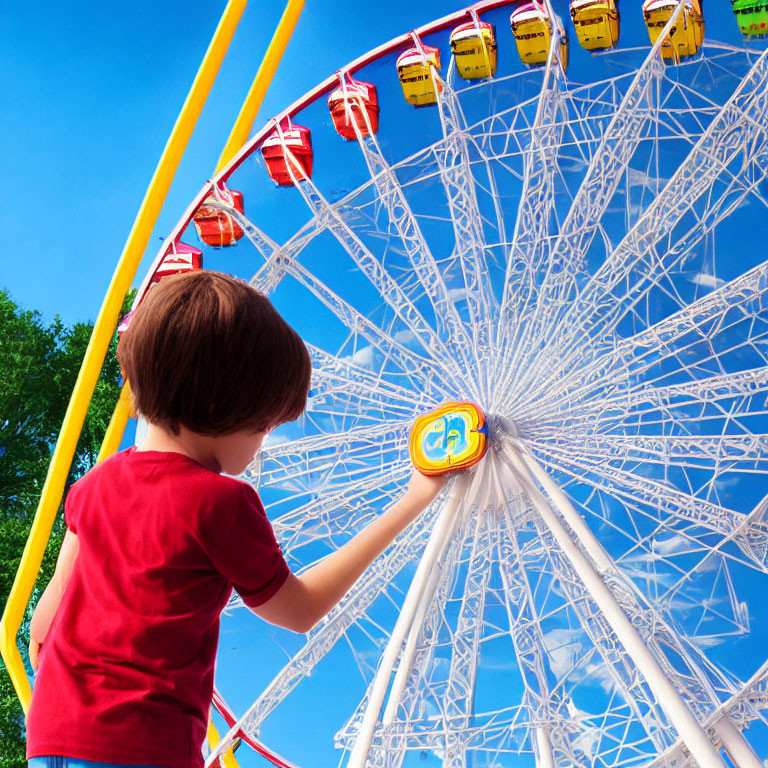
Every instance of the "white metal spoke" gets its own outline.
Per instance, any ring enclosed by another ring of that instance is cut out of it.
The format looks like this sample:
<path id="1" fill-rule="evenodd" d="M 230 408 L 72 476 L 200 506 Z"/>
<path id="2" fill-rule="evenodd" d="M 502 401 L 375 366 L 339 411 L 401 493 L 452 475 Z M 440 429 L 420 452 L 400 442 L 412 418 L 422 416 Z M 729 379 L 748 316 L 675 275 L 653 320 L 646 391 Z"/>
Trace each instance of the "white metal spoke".
<path id="1" fill-rule="evenodd" d="M 400 286 L 389 274 L 380 262 L 364 245 L 360 239 L 344 220 L 335 207 L 330 205 L 311 181 L 296 179 L 296 185 L 315 216 L 323 221 L 355 263 L 376 288 L 382 298 L 403 321 L 406 327 L 411 330 L 427 352 L 451 372 L 454 386 L 459 386 L 466 378 L 456 364 L 455 360 L 431 327 Z"/>
<path id="2" fill-rule="evenodd" d="M 380 202 L 387 212 L 389 221 L 396 231 L 405 249 L 407 256 L 431 303 L 436 320 L 438 333 L 452 352 L 462 360 L 466 371 L 470 369 L 470 338 L 451 298 L 443 276 L 437 263 L 423 235 L 420 227 L 397 178 L 396 172 L 384 158 L 375 135 L 362 136 L 356 121 L 354 125 L 358 136 L 358 141 L 371 176 L 377 189 Z"/>
<path id="3" fill-rule="evenodd" d="M 518 337 L 510 346 L 515 350 L 520 349 L 527 343 L 533 343 L 534 330 L 541 324 L 536 322 L 543 312 L 552 313 L 559 305 L 565 282 L 580 269 L 580 258 L 591 241 L 601 217 L 614 193 L 621 177 L 636 149 L 648 119 L 648 106 L 654 85 L 661 73 L 660 48 L 663 32 L 636 74 L 604 134 L 599 147 L 592 159 L 584 181 L 553 246 L 546 274 L 537 300 L 535 319 L 528 323 L 515 325 L 515 332 Z M 502 370 L 502 391 L 506 388 L 508 380 L 516 376 L 514 365 Z M 664 30 L 671 28 L 683 7 L 680 2 Z"/>
<path id="4" fill-rule="evenodd" d="M 317 435 L 266 447 L 259 455 L 258 482 L 264 484 L 277 483 L 283 478 L 324 475 L 330 472 L 340 464 L 344 464 L 344 472 L 350 472 L 355 463 L 367 469 L 380 465 L 380 461 L 375 461 L 380 457 L 382 448 L 393 448 L 401 445 L 408 433 L 409 422 L 402 422 L 393 424 L 351 429 L 336 435 Z"/>
<path id="5" fill-rule="evenodd" d="M 726 471 L 730 469 L 741 472 L 766 472 L 764 465 L 768 458 L 768 435 L 755 435 L 713 436 L 703 435 L 687 437 L 670 436 L 580 435 L 576 434 L 561 437 L 546 444 L 549 448 L 566 452 L 578 445 L 585 454 L 607 462 L 639 460 L 643 462 L 665 464 L 680 463 L 685 465 Z M 531 442 L 534 447 L 542 448 L 542 444 Z"/>
<path id="6" fill-rule="evenodd" d="M 437 373 L 438 368 L 430 359 L 407 348 L 392 336 L 381 329 L 297 262 L 292 254 L 280 249 L 270 252 L 276 256 L 275 268 L 280 270 L 284 274 L 289 274 L 305 287 L 325 305 L 351 331 L 360 335 L 381 352 L 385 359 L 391 362 L 408 375 L 419 375 L 431 370 Z M 246 237 L 262 252 L 273 243 L 257 227 L 233 210 L 232 214 L 244 230 Z M 434 380 L 436 391 L 446 394 L 442 384 Z"/>
<path id="7" fill-rule="evenodd" d="M 277 516 L 273 521 L 273 526 L 279 538 L 302 531 L 308 523 L 316 522 L 326 528 L 333 523 L 334 527 L 329 533 L 349 526 L 349 514 L 354 508 L 355 503 L 364 498 L 365 494 L 373 492 L 381 493 L 383 484 L 396 482 L 405 478 L 410 468 L 406 459 L 389 464 L 385 467 L 368 471 L 364 479 L 359 479 L 353 483 L 340 483 L 338 488 L 326 487 L 323 496 L 317 496 L 316 491 L 310 501 L 295 507 L 289 512 Z M 388 495 L 396 494 L 401 488 L 393 488 Z M 302 494 L 307 492 L 302 487 Z"/>
<path id="8" fill-rule="evenodd" d="M 524 309 L 531 300 L 535 300 L 539 283 L 537 275 L 541 270 L 546 270 L 550 256 L 548 235 L 554 204 L 554 184 L 557 156 L 563 136 L 564 124 L 562 115 L 563 87 L 559 57 L 559 36 L 552 34 L 541 93 L 525 156 L 521 198 L 518 210 L 512 244 L 509 252 L 496 336 L 498 348 L 508 350 L 509 335 L 519 327 Z M 497 379 L 501 374 L 505 362 L 502 358 L 502 367 L 494 372 Z"/>
<path id="9" fill-rule="evenodd" d="M 727 352 L 737 344 L 747 344 L 763 357 L 759 345 L 755 345 L 768 331 L 768 322 L 764 319 L 768 285 L 766 281 L 768 262 L 764 262 L 741 276 L 632 337 L 611 344 L 606 352 L 584 366 L 580 371 L 576 386 L 569 396 L 579 400 L 604 382 L 626 379 L 630 375 L 637 378 L 670 359 L 687 358 L 705 364 L 718 358 L 711 343 L 719 334 L 730 332 L 733 338 L 732 347 L 725 347 L 722 352 Z M 746 326 L 745 330 L 735 335 L 740 325 Z M 700 347 L 705 351 L 695 355 Z M 539 402 L 535 408 L 541 408 L 543 404 Z M 694 373 L 693 378 L 702 378 Z"/>
<path id="10" fill-rule="evenodd" d="M 606 397 L 598 404 L 585 405 L 577 411 L 570 411 L 575 426 L 585 431 L 605 431 L 625 426 L 642 418 L 643 423 L 674 423 L 682 426 L 692 413 L 696 413 L 699 421 L 737 416 L 742 413 L 762 413 L 760 404 L 756 401 L 762 393 L 768 392 L 768 366 L 741 372 L 714 376 L 682 384 L 662 386 L 637 386 Z M 653 421 L 647 417 L 652 414 L 659 416 Z"/>
<path id="11" fill-rule="evenodd" d="M 762 569 L 768 568 L 765 549 L 767 527 L 758 525 L 744 527 L 747 517 L 741 513 L 691 495 L 652 479 L 631 473 L 616 467 L 604 466 L 600 461 L 590 462 L 573 458 L 571 454 L 548 449 L 540 452 L 559 470 L 578 478 L 580 482 L 642 506 L 645 514 L 662 524 L 667 517 L 678 518 L 727 538 L 733 537 L 746 556 Z"/>
<path id="12" fill-rule="evenodd" d="M 372 412 L 384 419 L 393 419 L 398 420 L 412 416 L 419 408 L 421 401 L 414 402 L 413 392 L 401 386 L 383 380 L 381 376 L 330 354 L 310 344 L 306 344 L 312 361 L 312 384 L 308 409 L 314 411 L 334 408 L 363 417 L 369 416 Z"/>
<path id="13" fill-rule="evenodd" d="M 470 161 L 465 121 L 455 93 L 449 83 L 445 83 L 433 67 L 432 76 L 438 85 L 437 99 L 444 139 L 435 152 L 448 202 L 455 235 L 455 257 L 460 267 L 465 291 L 464 301 L 472 330 L 472 341 L 483 387 L 481 401 L 487 400 L 490 362 L 487 356 L 491 341 L 491 322 L 497 307 L 497 301 L 491 284 L 485 250 L 485 240 Z"/>
<path id="14" fill-rule="evenodd" d="M 576 328 L 579 335 L 610 332 L 626 309 L 625 303 L 617 300 L 614 291 L 637 273 L 636 281 L 626 289 L 632 294 L 631 304 L 638 300 L 638 286 L 652 283 L 662 266 L 669 267 L 675 263 L 676 254 L 657 253 L 655 246 L 694 203 L 712 184 L 721 172 L 742 155 L 746 156 L 741 162 L 747 165 L 760 157 L 768 143 L 768 53 L 764 53 L 707 130 L 681 167 L 633 228 L 564 313 L 563 322 L 570 328 Z M 559 350 L 574 339 L 570 332 L 557 341 Z M 720 210 L 716 204 L 711 215 L 716 217 Z M 707 228 L 701 224 L 694 229 L 697 233 Z M 686 253 L 689 246 L 682 244 L 681 251 Z M 768 174 L 768 162 L 764 171 Z"/>

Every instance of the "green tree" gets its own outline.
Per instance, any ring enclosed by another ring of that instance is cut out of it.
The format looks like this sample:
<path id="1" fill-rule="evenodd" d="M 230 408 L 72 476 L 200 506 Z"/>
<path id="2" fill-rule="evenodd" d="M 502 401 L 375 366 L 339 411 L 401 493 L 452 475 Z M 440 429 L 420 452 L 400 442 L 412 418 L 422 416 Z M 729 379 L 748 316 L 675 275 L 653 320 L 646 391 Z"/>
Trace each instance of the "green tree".
<path id="1" fill-rule="evenodd" d="M 4 608 L 41 493 L 51 455 L 92 330 L 92 323 L 79 323 L 67 328 L 58 317 L 49 327 L 44 325 L 38 312 L 22 310 L 5 291 L 0 291 L 0 613 Z M 116 335 L 102 369 L 65 487 L 65 493 L 74 481 L 94 465 L 107 426 L 119 394 L 119 367 L 115 358 Z M 25 767 L 23 715 L 12 685 L 4 667 L 0 666 L 0 767 L 21 768 Z M 63 504 L 59 511 L 27 614 L 29 620 L 37 599 L 52 575 L 64 531 Z M 28 626 L 25 622 L 20 634 L 24 641 L 28 640 Z M 123 312 L 127 311 L 134 295 L 132 291 L 124 303 Z"/>

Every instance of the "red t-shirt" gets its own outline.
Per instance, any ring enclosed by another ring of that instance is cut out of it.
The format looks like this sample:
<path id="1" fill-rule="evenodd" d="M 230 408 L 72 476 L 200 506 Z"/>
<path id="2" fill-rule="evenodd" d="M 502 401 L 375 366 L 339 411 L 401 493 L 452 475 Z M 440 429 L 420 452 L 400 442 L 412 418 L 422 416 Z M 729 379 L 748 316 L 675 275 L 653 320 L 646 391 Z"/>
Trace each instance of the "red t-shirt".
<path id="1" fill-rule="evenodd" d="M 98 465 L 72 487 L 65 504 L 66 526 L 78 535 L 79 547 L 71 577 L 42 648 L 27 725 L 27 757 L 57 755 L 93 761 L 189 768 L 203 766 L 202 750 L 212 692 L 220 613 L 234 588 L 252 608 L 272 597 L 290 573 L 256 491 L 249 484 L 209 471 L 184 455 L 169 452 L 137 451 L 131 447 Z"/>

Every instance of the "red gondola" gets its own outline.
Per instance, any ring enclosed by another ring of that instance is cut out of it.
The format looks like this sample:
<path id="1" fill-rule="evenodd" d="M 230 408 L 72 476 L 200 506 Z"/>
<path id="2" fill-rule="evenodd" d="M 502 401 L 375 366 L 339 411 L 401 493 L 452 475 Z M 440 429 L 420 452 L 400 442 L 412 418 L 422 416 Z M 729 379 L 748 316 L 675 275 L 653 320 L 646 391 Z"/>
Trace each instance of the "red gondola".
<path id="1" fill-rule="evenodd" d="M 379 110 L 376 87 L 371 83 L 355 80 L 350 77 L 341 80 L 341 85 L 331 93 L 328 99 L 328 103 L 335 129 L 345 139 L 354 141 L 357 137 L 355 125 L 363 137 L 378 131 Z"/>
<path id="2" fill-rule="evenodd" d="M 293 125 L 289 119 L 276 128 L 262 143 L 261 150 L 269 174 L 273 181 L 280 186 L 292 186 L 294 177 L 299 180 L 311 178 L 313 159 L 313 154 L 310 129 L 303 126 Z M 292 166 L 293 177 L 287 166 L 289 151 L 295 160 Z"/>
<path id="3" fill-rule="evenodd" d="M 155 284 L 165 277 L 171 275 L 202 268 L 202 253 L 199 249 L 181 242 L 171 243 L 164 256 L 161 262 L 153 274 L 150 285 Z"/>
<path id="4" fill-rule="evenodd" d="M 244 232 L 231 215 L 215 207 L 210 203 L 224 203 L 244 215 L 243 195 L 239 191 L 231 190 L 222 182 L 215 183 L 211 193 L 204 201 L 195 214 L 193 220 L 199 238 L 207 245 L 215 247 L 225 247 L 233 245 L 243 236 Z"/>
<path id="5" fill-rule="evenodd" d="M 172 242 L 167 249 L 159 265 L 153 274 L 151 279 L 138 304 L 146 297 L 148 291 L 166 276 L 194 270 L 202 269 L 202 253 L 199 249 L 181 242 Z M 118 340 L 128 328 L 133 314 L 135 310 L 131 310 L 124 315 L 117 328 Z"/>

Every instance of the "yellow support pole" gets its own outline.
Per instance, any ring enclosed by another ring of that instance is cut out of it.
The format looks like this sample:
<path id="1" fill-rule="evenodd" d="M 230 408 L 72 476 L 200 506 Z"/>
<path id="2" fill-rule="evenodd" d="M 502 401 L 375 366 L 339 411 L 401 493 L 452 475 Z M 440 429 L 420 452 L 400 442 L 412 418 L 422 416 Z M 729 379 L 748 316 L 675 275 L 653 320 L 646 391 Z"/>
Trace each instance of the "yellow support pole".
<path id="1" fill-rule="evenodd" d="M 245 143 L 249 136 L 253 123 L 279 63 L 290 39 L 304 5 L 304 0 L 289 0 L 254 80 L 243 104 L 218 161 L 214 175 L 218 174 L 233 158 Z M 98 459 L 100 461 L 116 452 L 130 417 L 130 396 L 125 390 L 129 387 L 126 381 L 103 442 Z"/>
<path id="2" fill-rule="evenodd" d="M 212 718 L 209 717 L 207 733 L 207 738 L 211 751 L 220 742 L 220 735 L 218 730 L 213 722 Z M 225 768 L 238 768 L 238 763 L 234 755 L 234 749 L 229 749 L 226 753 L 221 756 L 220 764 Z"/>
<path id="3" fill-rule="evenodd" d="M 292 35 L 304 4 L 304 0 L 289 0 L 257 73 L 236 120 L 217 164 L 215 174 L 219 173 L 233 158 L 246 142 L 258 111 L 287 45 Z"/>
<path id="4" fill-rule="evenodd" d="M 304 0 L 289 0 L 258 71 L 231 131 L 215 169 L 216 176 L 233 158 L 246 142 L 256 116 L 303 8 Z M 131 414 L 130 409 L 130 396 L 126 382 L 104 438 L 97 462 L 116 452 Z"/>
<path id="5" fill-rule="evenodd" d="M 94 389 L 115 328 L 122 301 L 136 273 L 179 163 L 244 10 L 247 0 L 229 0 L 155 171 L 120 258 L 100 311 L 75 385 L 54 452 L 32 526 L 0 625 L 0 651 L 24 711 L 28 711 L 31 691 L 16 640 L 63 493 L 66 480 Z"/>
<path id="6" fill-rule="evenodd" d="M 132 415 L 133 405 L 129 383 L 126 381 L 121 390 L 120 395 L 109 424 L 105 433 L 97 460 L 97 464 L 117 452 L 128 422 Z"/>

